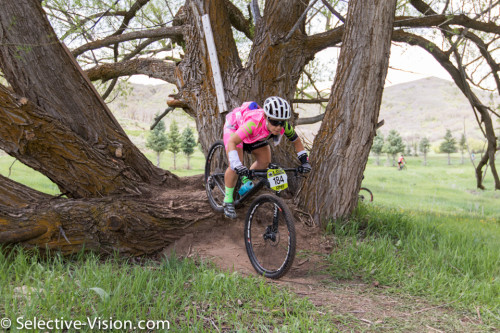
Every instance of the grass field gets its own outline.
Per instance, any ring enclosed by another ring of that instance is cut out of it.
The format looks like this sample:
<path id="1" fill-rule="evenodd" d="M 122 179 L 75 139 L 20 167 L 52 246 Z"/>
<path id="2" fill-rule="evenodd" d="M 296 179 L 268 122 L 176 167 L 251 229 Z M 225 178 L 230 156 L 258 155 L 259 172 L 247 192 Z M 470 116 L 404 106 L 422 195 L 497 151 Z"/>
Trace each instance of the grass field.
<path id="1" fill-rule="evenodd" d="M 427 166 L 422 166 L 422 158 L 407 157 L 407 170 L 401 172 L 390 166 L 377 166 L 372 158 L 368 161 L 363 185 L 371 189 L 375 198 L 373 203 L 360 206 L 352 219 L 332 222 L 327 227 L 327 234 L 336 244 L 322 271 L 332 276 L 332 286 L 339 280 L 354 279 L 382 285 L 387 293 L 402 293 L 422 297 L 436 304 L 445 304 L 470 314 L 479 314 L 488 326 L 500 327 L 500 191 L 494 191 L 490 173 L 485 180 L 486 191 L 477 190 L 471 163 L 462 165 L 458 153 L 449 166 L 445 155 L 430 155 Z M 290 331 L 316 331 L 335 330 L 331 323 L 340 320 L 329 315 L 318 316 L 311 303 L 288 292 L 271 287 L 261 279 L 245 278 L 237 274 L 221 273 L 207 263 L 173 260 L 157 263 L 130 264 L 119 258 L 112 258 L 105 261 L 93 256 L 80 256 L 70 259 L 55 258 L 44 259 L 25 251 L 11 252 L 0 251 L 0 315 L 4 312 L 10 316 L 42 314 L 46 317 L 75 314 L 79 316 L 95 315 L 133 320 L 149 313 L 152 319 L 172 319 L 180 330 L 198 330 L 228 327 L 234 330 L 272 331 L 276 328 L 288 327 Z M 58 193 L 57 187 L 44 177 L 4 155 L 0 155 L 0 174 L 7 176 L 10 168 L 11 178 L 48 193 Z M 162 153 L 161 166 L 181 176 L 203 173 L 204 156 L 198 150 L 191 160 L 192 170 L 183 169 L 187 159 L 180 153 L 177 162 L 178 170 L 173 170 L 172 153 Z M 24 287 L 42 296 L 31 302 L 18 292 Z M 146 154 L 152 161 L 156 161 L 156 154 Z M 57 290 L 69 291 L 60 294 Z"/>
<path id="2" fill-rule="evenodd" d="M 494 184 L 490 173 L 484 183 L 489 189 L 483 191 L 476 189 L 473 167 L 469 164 L 461 165 L 459 156 L 454 156 L 452 165 L 447 165 L 447 157 L 438 155 L 429 157 L 427 166 L 423 166 L 421 158 L 407 158 L 407 170 L 399 171 L 394 166 L 376 166 L 371 158 L 367 166 L 363 185 L 371 189 L 374 195 L 374 203 L 361 206 L 351 221 L 333 221 L 327 227 L 341 245 L 328 257 L 332 265 L 328 270 L 335 278 L 360 278 L 371 282 L 375 281 L 386 286 L 415 295 L 420 295 L 437 301 L 448 302 L 454 306 L 478 312 L 500 325 L 500 191 L 492 190 Z"/>

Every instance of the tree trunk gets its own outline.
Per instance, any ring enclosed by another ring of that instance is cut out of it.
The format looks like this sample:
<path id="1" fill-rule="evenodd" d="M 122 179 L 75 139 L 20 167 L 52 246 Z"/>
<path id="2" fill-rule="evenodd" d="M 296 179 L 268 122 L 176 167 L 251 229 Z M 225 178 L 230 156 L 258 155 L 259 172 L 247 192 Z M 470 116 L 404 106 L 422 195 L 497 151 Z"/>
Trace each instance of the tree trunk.
<path id="1" fill-rule="evenodd" d="M 0 176 L 0 243 L 19 243 L 28 247 L 35 246 L 61 249 L 65 253 L 77 251 L 84 247 L 106 252 L 116 250 L 131 254 L 153 253 L 160 250 L 182 235 L 190 224 L 214 217 L 204 196 L 187 191 L 176 191 L 181 182 L 177 177 L 166 171 L 157 168 L 133 145 L 67 50 L 56 38 L 39 3 L 27 0 L 13 1 L 0 0 L 0 67 L 13 90 L 0 86 L 0 148 L 50 178 L 69 198 L 56 198 L 37 192 Z"/>
<path id="2" fill-rule="evenodd" d="M 314 58 L 315 50 L 313 45 L 308 44 L 302 29 L 298 29 L 289 41 L 283 41 L 307 6 L 307 1 L 295 0 L 288 1 L 286 7 L 280 0 L 267 0 L 265 10 L 273 15 L 264 15 L 255 28 L 253 43 L 246 65 L 242 65 L 232 33 L 226 2 L 222 0 L 202 1 L 203 5 L 199 5 L 200 1 L 187 0 L 182 14 L 185 19 L 178 24 L 190 22 L 185 31 L 186 55 L 183 60 L 177 67 L 177 85 L 179 89 L 179 97 L 189 104 L 187 112 L 195 118 L 200 142 L 205 153 L 216 140 L 221 140 L 226 112 L 218 109 L 212 71 L 205 40 L 202 33 L 201 15 L 209 14 L 218 54 L 228 111 L 230 111 L 245 101 L 255 101 L 262 106 L 264 100 L 269 96 L 277 95 L 289 100 L 293 98 L 298 80 L 305 65 Z M 273 150 L 273 160 L 283 164 L 290 163 L 291 145 L 282 145 Z"/>
<path id="3" fill-rule="evenodd" d="M 313 214 L 315 222 L 319 224 L 326 218 L 340 218 L 352 213 L 356 206 L 363 174 L 376 130 L 383 89 L 387 71 L 396 0 L 374 1 L 350 0 L 346 28 L 335 81 L 322 125 L 314 141 L 311 159 L 313 170 L 308 180 L 304 184 L 300 194 L 300 202 L 304 208 Z"/>
<path id="4" fill-rule="evenodd" d="M 447 154 L 448 161 L 448 165 L 451 165 L 451 162 L 450 153 Z"/>
<path id="5" fill-rule="evenodd" d="M 8 126 L 2 130 L 2 135 L 8 138 L 7 152 L 29 166 L 45 174 L 60 187 L 62 193 L 75 198 L 100 196 L 125 192 L 136 193 L 146 190 L 144 184 L 160 185 L 170 178 L 173 185 L 177 178 L 169 173 L 154 167 L 151 163 L 128 138 L 104 102 L 64 45 L 59 42 L 39 3 L 27 0 L 12 1 L 0 0 L 0 43 L 5 46 L 0 48 L 0 68 L 17 95 L 10 94 L 5 88 L 1 90 L 3 120 Z"/>
<path id="6" fill-rule="evenodd" d="M 426 161 L 427 155 L 426 151 L 425 153 L 424 151 L 424 166 L 428 165 L 427 164 L 427 159 Z"/>
<path id="7" fill-rule="evenodd" d="M 84 248 L 106 253 L 117 251 L 121 253 L 135 255 L 158 252 L 183 235 L 188 227 L 198 222 L 215 218 L 213 212 L 202 195 L 193 195 L 193 192 L 183 190 L 165 193 L 157 192 L 150 197 L 110 196 L 92 199 L 75 199 L 55 198 L 31 189 L 0 176 L 0 244 L 20 244 L 26 247 L 37 247 L 61 250 L 64 253 L 73 253 Z"/>

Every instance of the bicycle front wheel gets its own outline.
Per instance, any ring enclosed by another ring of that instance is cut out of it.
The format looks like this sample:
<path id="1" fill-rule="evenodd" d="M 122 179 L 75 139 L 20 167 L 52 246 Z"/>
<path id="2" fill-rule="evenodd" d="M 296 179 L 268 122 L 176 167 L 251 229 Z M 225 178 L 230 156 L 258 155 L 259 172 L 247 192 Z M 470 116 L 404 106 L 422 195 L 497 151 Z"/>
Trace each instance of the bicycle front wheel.
<path id="1" fill-rule="evenodd" d="M 272 279 L 277 279 L 283 276 L 292 266 L 296 250 L 296 237 L 293 217 L 288 207 L 281 198 L 271 195 L 261 195 L 252 202 L 246 217 L 244 232 L 245 241 L 247 253 L 254 268 L 259 274 Z"/>
<path id="2" fill-rule="evenodd" d="M 209 150 L 205 166 L 205 184 L 207 196 L 211 207 L 217 212 L 224 212 L 223 203 L 225 195 L 225 189 L 224 176 L 229 164 L 227 158 L 223 141 L 216 141 Z"/>
<path id="3" fill-rule="evenodd" d="M 359 193 L 359 200 L 362 201 L 372 202 L 373 200 L 373 195 L 371 191 L 367 188 L 361 187 Z"/>

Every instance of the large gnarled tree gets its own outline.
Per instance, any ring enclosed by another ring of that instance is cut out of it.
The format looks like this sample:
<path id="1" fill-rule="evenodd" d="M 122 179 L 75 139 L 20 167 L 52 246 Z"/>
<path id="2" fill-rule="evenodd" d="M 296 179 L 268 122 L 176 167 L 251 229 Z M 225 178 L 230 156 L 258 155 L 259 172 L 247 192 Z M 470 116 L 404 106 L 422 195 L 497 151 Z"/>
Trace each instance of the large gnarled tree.
<path id="1" fill-rule="evenodd" d="M 394 17 L 394 1 L 371 1 L 368 7 L 360 0 L 351 0 L 346 18 L 326 1 L 267 0 L 262 12 L 256 0 L 249 2 L 252 15 L 248 18 L 229 0 L 186 0 L 169 25 L 162 21 L 161 11 L 152 11 L 151 18 L 138 15 L 149 6 L 157 5 L 155 1 L 138 0 L 129 8 L 110 7 L 98 13 L 83 11 L 87 16 L 76 17 L 47 1 L 43 3 L 50 13 L 63 13 L 70 27 L 61 37 L 65 41 L 74 36 L 70 51 L 59 41 L 37 0 L 6 1 L 0 0 L 0 67 L 11 88 L 0 88 L 0 147 L 24 163 L 48 176 L 68 198 L 51 198 L 0 177 L 0 243 L 22 242 L 27 245 L 45 245 L 72 251 L 86 243 L 88 247 L 109 251 L 115 249 L 136 254 L 158 251 L 180 235 L 186 226 L 213 216 L 203 197 L 191 198 L 175 190 L 181 183 L 176 177 L 153 166 L 129 140 L 88 79 L 111 81 L 103 95 L 108 96 L 120 75 L 145 74 L 176 84 L 179 90 L 174 103 L 195 118 L 202 146 L 206 150 L 212 142 L 221 137 L 225 111 L 218 109 L 211 66 L 200 17 L 208 13 L 214 34 L 227 106 L 231 109 L 246 100 L 263 101 L 266 96 L 279 95 L 292 100 L 305 65 L 321 50 L 344 43 L 338 74 L 330 98 L 324 123 L 311 152 L 315 172 L 301 193 L 302 203 L 319 220 L 324 217 L 348 215 L 358 201 L 355 192 L 359 185 L 374 134 L 387 63 L 392 22 L 398 30 L 393 33 L 393 39 L 410 38 L 402 29 L 457 24 L 467 28 L 498 35 L 496 24 L 457 15 Z M 335 27 L 315 34 L 308 34 L 306 28 L 307 14 L 313 5 L 324 5 L 338 20 Z M 252 43 L 245 62 L 241 59 L 233 28 L 245 35 Z M 182 58 L 158 59 L 144 56 L 172 49 L 174 42 L 182 46 Z M 276 161 L 288 164 L 290 146 L 282 145 L 273 153 Z M 98 25 L 119 17 L 118 28 L 109 35 L 96 36 L 107 30 Z M 323 205 L 320 199 L 326 189 L 335 189 L 333 194 L 342 196 Z M 135 19 L 145 26 L 148 18 L 154 28 L 134 30 Z M 80 69 L 73 57 L 85 66 L 86 76 Z M 189 200 L 190 206 L 178 204 Z M 367 26 L 363 18 L 373 23 Z M 187 210 L 189 217 L 182 215 Z"/>

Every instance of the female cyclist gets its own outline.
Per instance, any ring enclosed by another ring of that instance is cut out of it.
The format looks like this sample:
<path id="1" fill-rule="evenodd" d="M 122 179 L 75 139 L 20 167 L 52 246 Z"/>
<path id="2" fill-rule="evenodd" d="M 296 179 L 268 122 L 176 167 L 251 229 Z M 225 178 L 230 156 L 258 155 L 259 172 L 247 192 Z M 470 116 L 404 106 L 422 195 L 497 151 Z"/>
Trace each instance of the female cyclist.
<path id="1" fill-rule="evenodd" d="M 272 139 L 276 146 L 284 135 L 292 142 L 302 165 L 299 171 L 306 173 L 311 171 L 311 167 L 308 161 L 308 155 L 304 148 L 303 144 L 293 128 L 288 122 L 291 116 L 291 109 L 289 103 L 282 98 L 274 96 L 265 100 L 263 109 L 255 102 L 245 102 L 226 116 L 226 122 L 224 126 L 224 143 L 230 166 L 225 171 L 225 188 L 224 211 L 225 216 L 234 219 L 236 215 L 233 199 L 234 188 L 238 179 L 238 175 L 242 176 L 243 185 L 239 192 L 241 196 L 245 193 L 254 185 L 247 177 L 249 172 L 248 168 L 241 163 L 243 159 L 243 151 L 254 155 L 255 161 L 249 169 L 266 169 L 271 161 L 271 151 L 268 140 Z"/>

